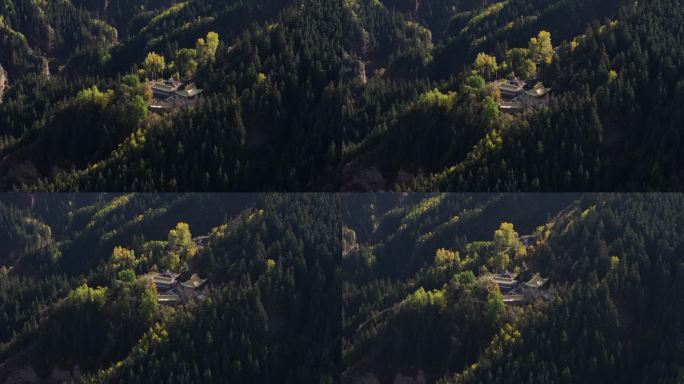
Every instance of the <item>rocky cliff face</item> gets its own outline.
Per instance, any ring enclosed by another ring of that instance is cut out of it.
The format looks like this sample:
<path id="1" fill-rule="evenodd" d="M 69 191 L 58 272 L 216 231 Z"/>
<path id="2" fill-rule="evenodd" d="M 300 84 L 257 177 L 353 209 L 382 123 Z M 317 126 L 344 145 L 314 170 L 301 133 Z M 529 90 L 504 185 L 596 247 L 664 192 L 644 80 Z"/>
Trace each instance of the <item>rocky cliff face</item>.
<path id="1" fill-rule="evenodd" d="M 4 92 L 7 87 L 8 82 L 7 78 L 7 74 L 1 64 L 0 67 L 0 104 L 2 103 Z"/>

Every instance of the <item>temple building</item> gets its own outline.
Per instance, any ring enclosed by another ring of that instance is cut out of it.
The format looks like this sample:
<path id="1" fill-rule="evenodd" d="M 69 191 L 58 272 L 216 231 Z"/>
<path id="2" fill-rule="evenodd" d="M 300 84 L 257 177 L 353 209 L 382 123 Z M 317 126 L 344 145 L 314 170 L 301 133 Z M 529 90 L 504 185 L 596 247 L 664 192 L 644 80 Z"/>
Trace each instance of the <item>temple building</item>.
<path id="1" fill-rule="evenodd" d="M 180 303 L 181 299 L 180 295 L 176 294 L 158 294 L 157 298 L 157 302 L 160 304 L 165 305 L 175 305 Z"/>
<path id="2" fill-rule="evenodd" d="M 490 280 L 492 284 L 496 285 L 503 296 L 503 303 L 512 305 L 528 303 L 533 298 L 543 296 L 541 290 L 549 280 L 548 278 L 542 278 L 539 273 L 533 273 L 529 279 L 526 278 L 533 272 L 526 269 L 524 273 L 516 274 L 507 271 L 501 274 L 495 274 L 491 276 Z"/>
<path id="3" fill-rule="evenodd" d="M 516 279 L 517 275 L 509 272 L 510 271 L 506 271 L 501 274 L 496 274 L 491 278 L 491 282 L 495 284 L 499 289 L 503 293 L 512 291 L 517 288 L 519 283 Z"/>
<path id="4" fill-rule="evenodd" d="M 164 100 L 170 97 L 180 88 L 181 84 L 180 82 L 171 78 L 172 79 L 158 81 L 154 81 L 151 83 L 151 87 L 153 94 L 153 98 L 159 100 Z"/>
<path id="5" fill-rule="evenodd" d="M 176 279 L 179 275 L 174 273 L 167 270 L 166 272 L 158 273 L 153 277 L 153 281 L 159 292 L 160 291 L 166 291 L 174 289 L 177 283 Z"/>
<path id="6" fill-rule="evenodd" d="M 510 294 L 508 295 L 503 295 L 503 300 L 504 304 L 512 305 L 523 304 L 527 302 L 527 297 L 521 294 Z"/>
<path id="7" fill-rule="evenodd" d="M 205 300 L 208 291 L 204 287 L 208 279 L 201 279 L 195 272 L 185 281 L 180 281 L 180 276 L 189 274 L 185 271 L 182 275 L 166 270 L 168 271 L 149 275 L 157 288 L 157 300 L 159 304 L 168 305 L 176 305 L 194 299 Z"/>
<path id="8" fill-rule="evenodd" d="M 190 278 L 186 281 L 185 282 L 181 282 L 180 284 L 183 288 L 195 290 L 200 288 L 205 284 L 207 280 L 199 278 L 199 276 L 195 273 L 193 273 Z"/>
<path id="9" fill-rule="evenodd" d="M 525 288 L 536 289 L 542 288 L 548 281 L 550 279 L 546 278 L 542 278 L 539 273 L 535 273 L 531 279 L 526 282 L 522 283 Z"/>
<path id="10" fill-rule="evenodd" d="M 505 113 L 509 113 L 513 114 L 548 105 L 551 88 L 545 88 L 541 82 L 537 82 L 532 86 L 528 83 L 516 78 L 511 80 L 498 80 L 492 83 L 499 91 L 501 98 L 499 105 L 500 110 Z"/>
<path id="11" fill-rule="evenodd" d="M 524 92 L 525 82 L 516 78 L 511 80 L 499 80 L 493 83 L 499 90 L 502 100 L 511 101 L 517 97 Z"/>
<path id="12" fill-rule="evenodd" d="M 195 84 L 191 83 L 185 83 L 172 79 L 166 80 L 152 81 L 151 86 L 153 97 L 148 106 L 148 109 L 153 112 L 164 113 L 168 112 L 178 107 L 194 105 L 198 95 L 202 93 L 203 89 L 197 88 Z"/>
<path id="13" fill-rule="evenodd" d="M 203 89 L 197 88 L 194 84 L 190 83 L 190 84 L 186 85 L 184 89 L 180 90 L 176 90 L 174 94 L 176 99 L 181 100 L 189 100 L 202 93 Z"/>
<path id="14" fill-rule="evenodd" d="M 521 102 L 505 102 L 503 101 L 499 103 L 499 107 L 502 112 L 509 113 L 517 113 L 522 111 L 524 106 Z"/>
<path id="15" fill-rule="evenodd" d="M 551 92 L 551 88 L 544 87 L 542 83 L 536 83 L 531 89 L 527 90 L 518 96 L 517 98 L 525 107 L 530 108 L 534 108 L 547 105 L 548 104 L 549 94 Z"/>

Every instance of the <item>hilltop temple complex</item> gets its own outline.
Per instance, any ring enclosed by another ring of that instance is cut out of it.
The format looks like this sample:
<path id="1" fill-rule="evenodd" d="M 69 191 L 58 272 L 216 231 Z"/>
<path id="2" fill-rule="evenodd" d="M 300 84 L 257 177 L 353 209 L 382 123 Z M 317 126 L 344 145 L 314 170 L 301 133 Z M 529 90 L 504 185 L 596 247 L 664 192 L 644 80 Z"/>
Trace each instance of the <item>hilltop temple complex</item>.
<path id="1" fill-rule="evenodd" d="M 194 83 L 181 81 L 171 78 L 167 80 L 159 80 L 150 82 L 153 97 L 147 108 L 151 111 L 161 113 L 169 112 L 175 108 L 185 106 L 192 106 L 196 102 L 197 96 L 203 92 L 203 89 L 197 88 Z"/>
<path id="2" fill-rule="evenodd" d="M 501 97 L 499 107 L 502 112 L 509 113 L 517 113 L 536 108 L 548 105 L 551 88 L 546 88 L 540 81 L 533 84 L 517 79 L 510 80 L 498 80 L 492 83 L 499 90 Z"/>
<path id="3" fill-rule="evenodd" d="M 196 298 L 202 300 L 206 297 L 206 290 L 203 288 L 207 280 L 201 278 L 194 272 L 186 281 L 179 281 L 180 274 L 175 273 L 167 270 L 163 272 L 152 275 L 152 281 L 156 286 L 158 294 L 157 299 L 160 304 L 169 305 L 174 305 L 186 301 L 191 298 Z"/>
<path id="4" fill-rule="evenodd" d="M 495 274 L 491 276 L 490 281 L 493 285 L 497 287 L 503 296 L 504 303 L 509 305 L 526 303 L 536 297 L 542 296 L 542 290 L 546 285 L 549 279 L 541 277 L 540 273 L 532 273 L 524 264 L 523 269 L 519 274 L 506 271 L 500 274 Z"/>

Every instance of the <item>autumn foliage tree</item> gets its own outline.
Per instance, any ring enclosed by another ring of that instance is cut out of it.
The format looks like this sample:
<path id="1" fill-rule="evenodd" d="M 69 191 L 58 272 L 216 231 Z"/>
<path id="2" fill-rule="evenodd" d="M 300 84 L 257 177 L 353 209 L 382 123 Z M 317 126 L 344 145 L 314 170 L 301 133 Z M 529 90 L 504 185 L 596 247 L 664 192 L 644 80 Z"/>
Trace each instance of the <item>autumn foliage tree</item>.
<path id="1" fill-rule="evenodd" d="M 197 58 L 200 64 L 206 64 L 214 59 L 219 43 L 219 35 L 215 32 L 208 32 L 206 38 L 201 38 L 197 40 L 195 50 L 196 50 Z"/>
<path id="2" fill-rule="evenodd" d="M 179 222 L 174 229 L 171 229 L 168 234 L 168 237 L 165 249 L 166 255 L 162 260 L 162 267 L 168 269 L 176 271 L 182 266 L 186 265 L 197 252 L 196 244 L 192 240 L 192 236 L 187 223 Z"/>
<path id="3" fill-rule="evenodd" d="M 161 55 L 154 52 L 149 52 L 145 59 L 143 63 L 143 67 L 147 75 L 152 78 L 156 78 L 162 75 L 166 67 L 165 58 Z"/>
<path id="4" fill-rule="evenodd" d="M 539 31 L 538 37 L 531 37 L 529 44 L 528 49 L 530 57 L 535 63 L 541 63 L 550 64 L 553 58 L 554 52 L 551 40 L 551 34 L 547 31 Z"/>
<path id="5" fill-rule="evenodd" d="M 479 53 L 475 60 L 475 70 L 488 80 L 492 80 L 492 75 L 496 75 L 499 68 L 498 66 L 496 57 L 483 53 Z"/>

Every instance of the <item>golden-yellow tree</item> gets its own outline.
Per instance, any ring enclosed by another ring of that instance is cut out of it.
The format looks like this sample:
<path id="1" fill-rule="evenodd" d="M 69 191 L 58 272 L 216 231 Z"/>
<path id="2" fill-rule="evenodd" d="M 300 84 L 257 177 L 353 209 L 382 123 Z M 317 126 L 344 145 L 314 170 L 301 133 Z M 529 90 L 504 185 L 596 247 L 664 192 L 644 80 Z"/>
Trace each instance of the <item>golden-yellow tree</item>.
<path id="1" fill-rule="evenodd" d="M 498 68 L 496 57 L 481 52 L 477 56 L 475 62 L 475 67 L 476 71 L 491 81 L 492 75 L 496 75 Z"/>
<path id="2" fill-rule="evenodd" d="M 143 67 L 147 75 L 155 78 L 162 75 L 164 70 L 166 66 L 164 56 L 161 55 L 154 52 L 150 52 L 146 57 L 143 63 Z"/>
<path id="3" fill-rule="evenodd" d="M 550 32 L 541 30 L 537 37 L 530 38 L 529 47 L 528 47 L 530 58 L 536 63 L 541 63 L 543 62 L 549 64 L 551 63 L 553 58 L 554 52 L 551 40 Z"/>

